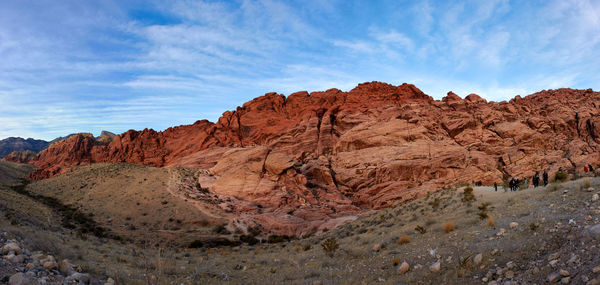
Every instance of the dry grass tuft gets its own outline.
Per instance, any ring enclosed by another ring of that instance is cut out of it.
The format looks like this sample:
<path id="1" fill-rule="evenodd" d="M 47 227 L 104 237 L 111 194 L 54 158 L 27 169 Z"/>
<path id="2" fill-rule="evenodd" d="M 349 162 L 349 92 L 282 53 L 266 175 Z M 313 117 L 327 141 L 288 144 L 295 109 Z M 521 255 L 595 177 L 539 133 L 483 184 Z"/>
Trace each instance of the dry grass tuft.
<path id="1" fill-rule="evenodd" d="M 581 186 L 583 188 L 581 189 L 586 189 L 591 187 L 591 183 L 589 178 L 586 178 L 583 182 Z"/>
<path id="2" fill-rule="evenodd" d="M 495 220 L 493 216 L 488 216 L 488 218 L 487 223 L 489 227 L 494 228 L 495 228 Z"/>
<path id="3" fill-rule="evenodd" d="M 410 237 L 408 235 L 404 235 L 402 236 L 397 239 L 397 243 L 400 245 L 406 244 L 410 243 Z"/>
<path id="4" fill-rule="evenodd" d="M 398 266 L 396 265 L 400 264 L 400 258 L 397 258 L 397 257 L 393 259 L 393 266 Z"/>
<path id="5" fill-rule="evenodd" d="M 446 222 L 442 227 L 442 230 L 446 233 L 448 233 L 454 231 L 455 227 L 453 222 L 452 221 L 448 221 L 450 222 Z"/>

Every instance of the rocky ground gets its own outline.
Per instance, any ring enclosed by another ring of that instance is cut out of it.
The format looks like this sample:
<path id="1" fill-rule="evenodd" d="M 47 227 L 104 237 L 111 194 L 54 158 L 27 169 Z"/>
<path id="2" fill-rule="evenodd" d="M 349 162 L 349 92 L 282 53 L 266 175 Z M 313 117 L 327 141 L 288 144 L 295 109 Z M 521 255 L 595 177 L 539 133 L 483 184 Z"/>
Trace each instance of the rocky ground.
<path id="1" fill-rule="evenodd" d="M 471 197 L 460 184 L 363 217 L 350 223 L 320 234 L 290 241 L 279 240 L 251 245 L 208 247 L 193 249 L 165 244 L 139 244 L 81 233 L 62 226 L 63 213 L 29 196 L 25 196 L 6 186 L 0 186 L 0 245 L 3 249 L 0 265 L 0 277 L 5 282 L 18 273 L 17 278 L 31 278 L 51 284 L 77 280 L 72 273 L 59 270 L 65 258 L 81 279 L 89 273 L 90 283 L 100 284 L 112 278 L 116 284 L 212 284 L 216 283 L 245 284 L 375 284 L 546 284 L 550 283 L 577 284 L 600 284 L 600 199 L 600 178 L 588 177 L 514 192 L 494 191 L 489 187 L 476 187 Z M 72 207 L 98 218 L 96 205 L 84 206 L 87 202 L 110 204 L 114 197 L 94 196 L 77 196 L 78 187 L 65 186 L 63 191 L 45 192 L 67 202 L 65 197 L 72 196 Z M 134 222 L 145 217 L 141 214 L 119 222 Z M 161 211 L 165 219 L 178 211 Z M 327 239 L 331 251 L 325 251 L 322 245 Z M 10 183 L 19 183 L 15 173 Z M 19 250 L 5 244 L 15 242 Z M 99 219 L 100 226 L 105 226 L 106 221 Z M 55 269 L 43 269 L 46 263 Z M 148 231 L 143 226 L 135 231 Z"/>
<path id="2" fill-rule="evenodd" d="M 81 273 L 81 267 L 73 264 L 68 260 L 64 259 L 58 262 L 54 256 L 37 251 L 32 252 L 27 249 L 18 241 L 7 239 L 8 233 L 4 232 L 0 234 L 0 254 L 2 254 L 2 259 L 0 259 L 0 272 L 1 282 L 13 285 L 55 284 L 94 284 L 115 285 L 114 279 L 110 278 L 104 282 L 100 280 L 92 278 L 86 273 Z"/>

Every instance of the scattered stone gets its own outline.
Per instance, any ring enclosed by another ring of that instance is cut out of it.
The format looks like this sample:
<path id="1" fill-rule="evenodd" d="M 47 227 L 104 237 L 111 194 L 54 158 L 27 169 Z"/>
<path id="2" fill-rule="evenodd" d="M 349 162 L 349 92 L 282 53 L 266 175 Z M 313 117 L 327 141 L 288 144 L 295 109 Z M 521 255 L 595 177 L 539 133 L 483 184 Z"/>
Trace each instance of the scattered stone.
<path id="1" fill-rule="evenodd" d="M 600 272 L 600 266 L 597 266 L 593 268 L 592 271 L 593 273 L 597 273 Z"/>
<path id="2" fill-rule="evenodd" d="M 430 266 L 430 270 L 433 272 L 439 272 L 441 268 L 441 264 L 440 261 L 438 261 L 436 262 Z"/>
<path id="3" fill-rule="evenodd" d="M 549 261 L 558 259 L 560 257 L 559 253 L 554 253 L 552 254 L 548 257 L 548 259 Z"/>
<path id="4" fill-rule="evenodd" d="M 481 264 L 482 260 L 483 256 L 482 258 L 482 253 L 480 253 L 476 255 L 473 260 L 474 264 L 477 265 Z"/>
<path id="5" fill-rule="evenodd" d="M 561 269 L 559 272 L 560 275 L 564 277 L 566 277 L 570 276 L 570 274 L 567 270 Z"/>
<path id="6" fill-rule="evenodd" d="M 553 260 L 549 262 L 549 265 L 553 267 L 555 267 L 558 263 L 560 261 L 556 260 Z"/>
<path id="7" fill-rule="evenodd" d="M 518 227 L 520 225 L 516 222 L 511 222 L 509 225 L 510 229 L 514 229 Z"/>
<path id="8" fill-rule="evenodd" d="M 71 277 L 77 281 L 86 284 L 88 283 L 90 278 L 89 275 L 90 274 L 80 273 L 77 272 L 71 275 Z"/>
<path id="9" fill-rule="evenodd" d="M 500 228 L 498 234 L 497 232 L 496 236 L 500 236 L 505 235 L 503 234 L 507 231 L 503 228 Z"/>
<path id="10" fill-rule="evenodd" d="M 599 195 L 597 194 L 593 194 L 592 199 L 592 201 L 596 201 L 600 199 Z"/>
<path id="11" fill-rule="evenodd" d="M 492 249 L 491 255 L 495 255 L 500 251 L 498 249 L 494 249 L 493 251 Z"/>
<path id="12" fill-rule="evenodd" d="M 570 282 L 570 277 L 565 277 L 561 279 L 561 283 L 564 284 L 569 284 Z"/>
<path id="13" fill-rule="evenodd" d="M 11 252 L 11 251 L 16 255 L 18 255 L 22 253 L 21 249 L 18 244 L 17 244 L 13 242 L 9 242 L 2 247 L 2 250 L 3 254 L 7 254 Z"/>
<path id="14" fill-rule="evenodd" d="M 550 284 L 551 283 L 557 282 L 560 278 L 560 274 L 556 272 L 554 272 L 547 276 L 547 279 Z"/>
<path id="15" fill-rule="evenodd" d="M 105 283 L 103 284 L 106 285 L 113 285 L 115 284 L 115 280 L 114 279 L 109 277 Z"/>
<path id="16" fill-rule="evenodd" d="M 8 284 L 11 285 L 36 285 L 40 283 L 34 278 L 26 274 L 22 273 L 17 273 L 13 275 L 9 278 Z"/>
<path id="17" fill-rule="evenodd" d="M 47 270 L 52 270 L 56 268 L 58 267 L 56 266 L 58 266 L 56 262 L 52 261 L 48 261 L 43 263 L 43 268 Z"/>
<path id="18" fill-rule="evenodd" d="M 76 272 L 75 271 L 73 268 L 73 266 L 66 258 L 59 263 L 58 268 L 60 272 L 66 275 L 71 275 Z"/>
<path id="19" fill-rule="evenodd" d="M 507 271 L 506 271 L 504 275 L 506 277 L 504 278 L 510 279 L 514 278 L 514 272 L 510 270 L 509 270 Z"/>
<path id="20" fill-rule="evenodd" d="M 398 273 L 401 275 L 409 271 L 410 269 L 410 267 L 408 263 L 407 262 L 403 262 L 400 266 L 398 270 Z"/>
<path id="21" fill-rule="evenodd" d="M 584 236 L 590 237 L 594 239 L 600 239 L 600 224 L 598 224 L 584 230 L 583 233 Z"/>
<path id="22" fill-rule="evenodd" d="M 373 247 L 373 251 L 378 252 L 381 250 L 382 246 L 379 242 L 377 245 L 376 243 Z"/>

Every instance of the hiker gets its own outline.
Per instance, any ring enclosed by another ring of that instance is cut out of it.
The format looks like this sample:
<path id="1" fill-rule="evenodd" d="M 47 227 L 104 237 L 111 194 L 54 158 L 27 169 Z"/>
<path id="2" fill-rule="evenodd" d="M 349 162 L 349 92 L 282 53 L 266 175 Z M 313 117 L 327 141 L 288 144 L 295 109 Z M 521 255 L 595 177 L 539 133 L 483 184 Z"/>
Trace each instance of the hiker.
<path id="1" fill-rule="evenodd" d="M 520 187 L 520 180 L 517 178 L 515 181 L 515 191 L 518 191 Z"/>
<path id="2" fill-rule="evenodd" d="M 589 164 L 588 167 L 590 172 L 593 173 L 594 173 L 594 170 L 591 164 Z"/>
<path id="3" fill-rule="evenodd" d="M 498 190 L 497 182 L 494 182 L 494 187 L 496 193 Z"/>
<path id="4" fill-rule="evenodd" d="M 538 180 L 540 179 L 539 176 L 539 172 L 536 172 L 536 173 L 533 178 L 533 180 L 532 178 L 533 182 L 534 188 L 538 187 L 540 181 Z"/>
<path id="5" fill-rule="evenodd" d="M 524 178 L 523 187 L 524 189 L 528 189 L 528 179 L 526 178 Z"/>
<path id="6" fill-rule="evenodd" d="M 545 169 L 542 175 L 544 186 L 547 186 L 548 182 L 548 174 L 546 170 Z"/>
<path id="7" fill-rule="evenodd" d="M 588 166 L 586 165 L 584 165 L 584 169 L 583 167 L 585 173 L 588 173 Z"/>
<path id="8" fill-rule="evenodd" d="M 511 177 L 510 181 L 509 179 L 509 186 L 511 193 L 514 189 L 514 178 Z"/>

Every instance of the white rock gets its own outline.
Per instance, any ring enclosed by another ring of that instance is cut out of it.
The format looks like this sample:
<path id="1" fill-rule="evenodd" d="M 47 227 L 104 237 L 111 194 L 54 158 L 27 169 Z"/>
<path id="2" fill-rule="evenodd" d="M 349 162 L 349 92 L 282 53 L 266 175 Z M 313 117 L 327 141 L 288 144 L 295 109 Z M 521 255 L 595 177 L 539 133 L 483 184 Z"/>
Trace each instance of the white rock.
<path id="1" fill-rule="evenodd" d="M 599 195 L 597 194 L 593 194 L 592 199 L 592 201 L 596 201 L 600 199 Z"/>
<path id="2" fill-rule="evenodd" d="M 441 264 L 440 261 L 438 261 L 436 262 L 430 266 L 430 270 L 433 272 L 439 272 L 441 268 Z"/>
<path id="3" fill-rule="evenodd" d="M 479 265 L 482 261 L 483 255 L 482 257 L 482 253 L 477 254 L 474 258 L 473 261 L 475 265 Z"/>
<path id="4" fill-rule="evenodd" d="M 514 229 L 518 227 L 520 225 L 516 222 L 511 222 L 509 225 L 510 229 Z"/>
<path id="5" fill-rule="evenodd" d="M 567 270 L 561 269 L 559 272 L 560 275 L 564 277 L 566 277 L 570 276 L 570 274 Z"/>
<path id="6" fill-rule="evenodd" d="M 407 262 L 403 262 L 400 266 L 398 270 L 398 272 L 400 275 L 405 273 L 409 271 L 410 269 L 410 267 L 408 263 Z"/>

